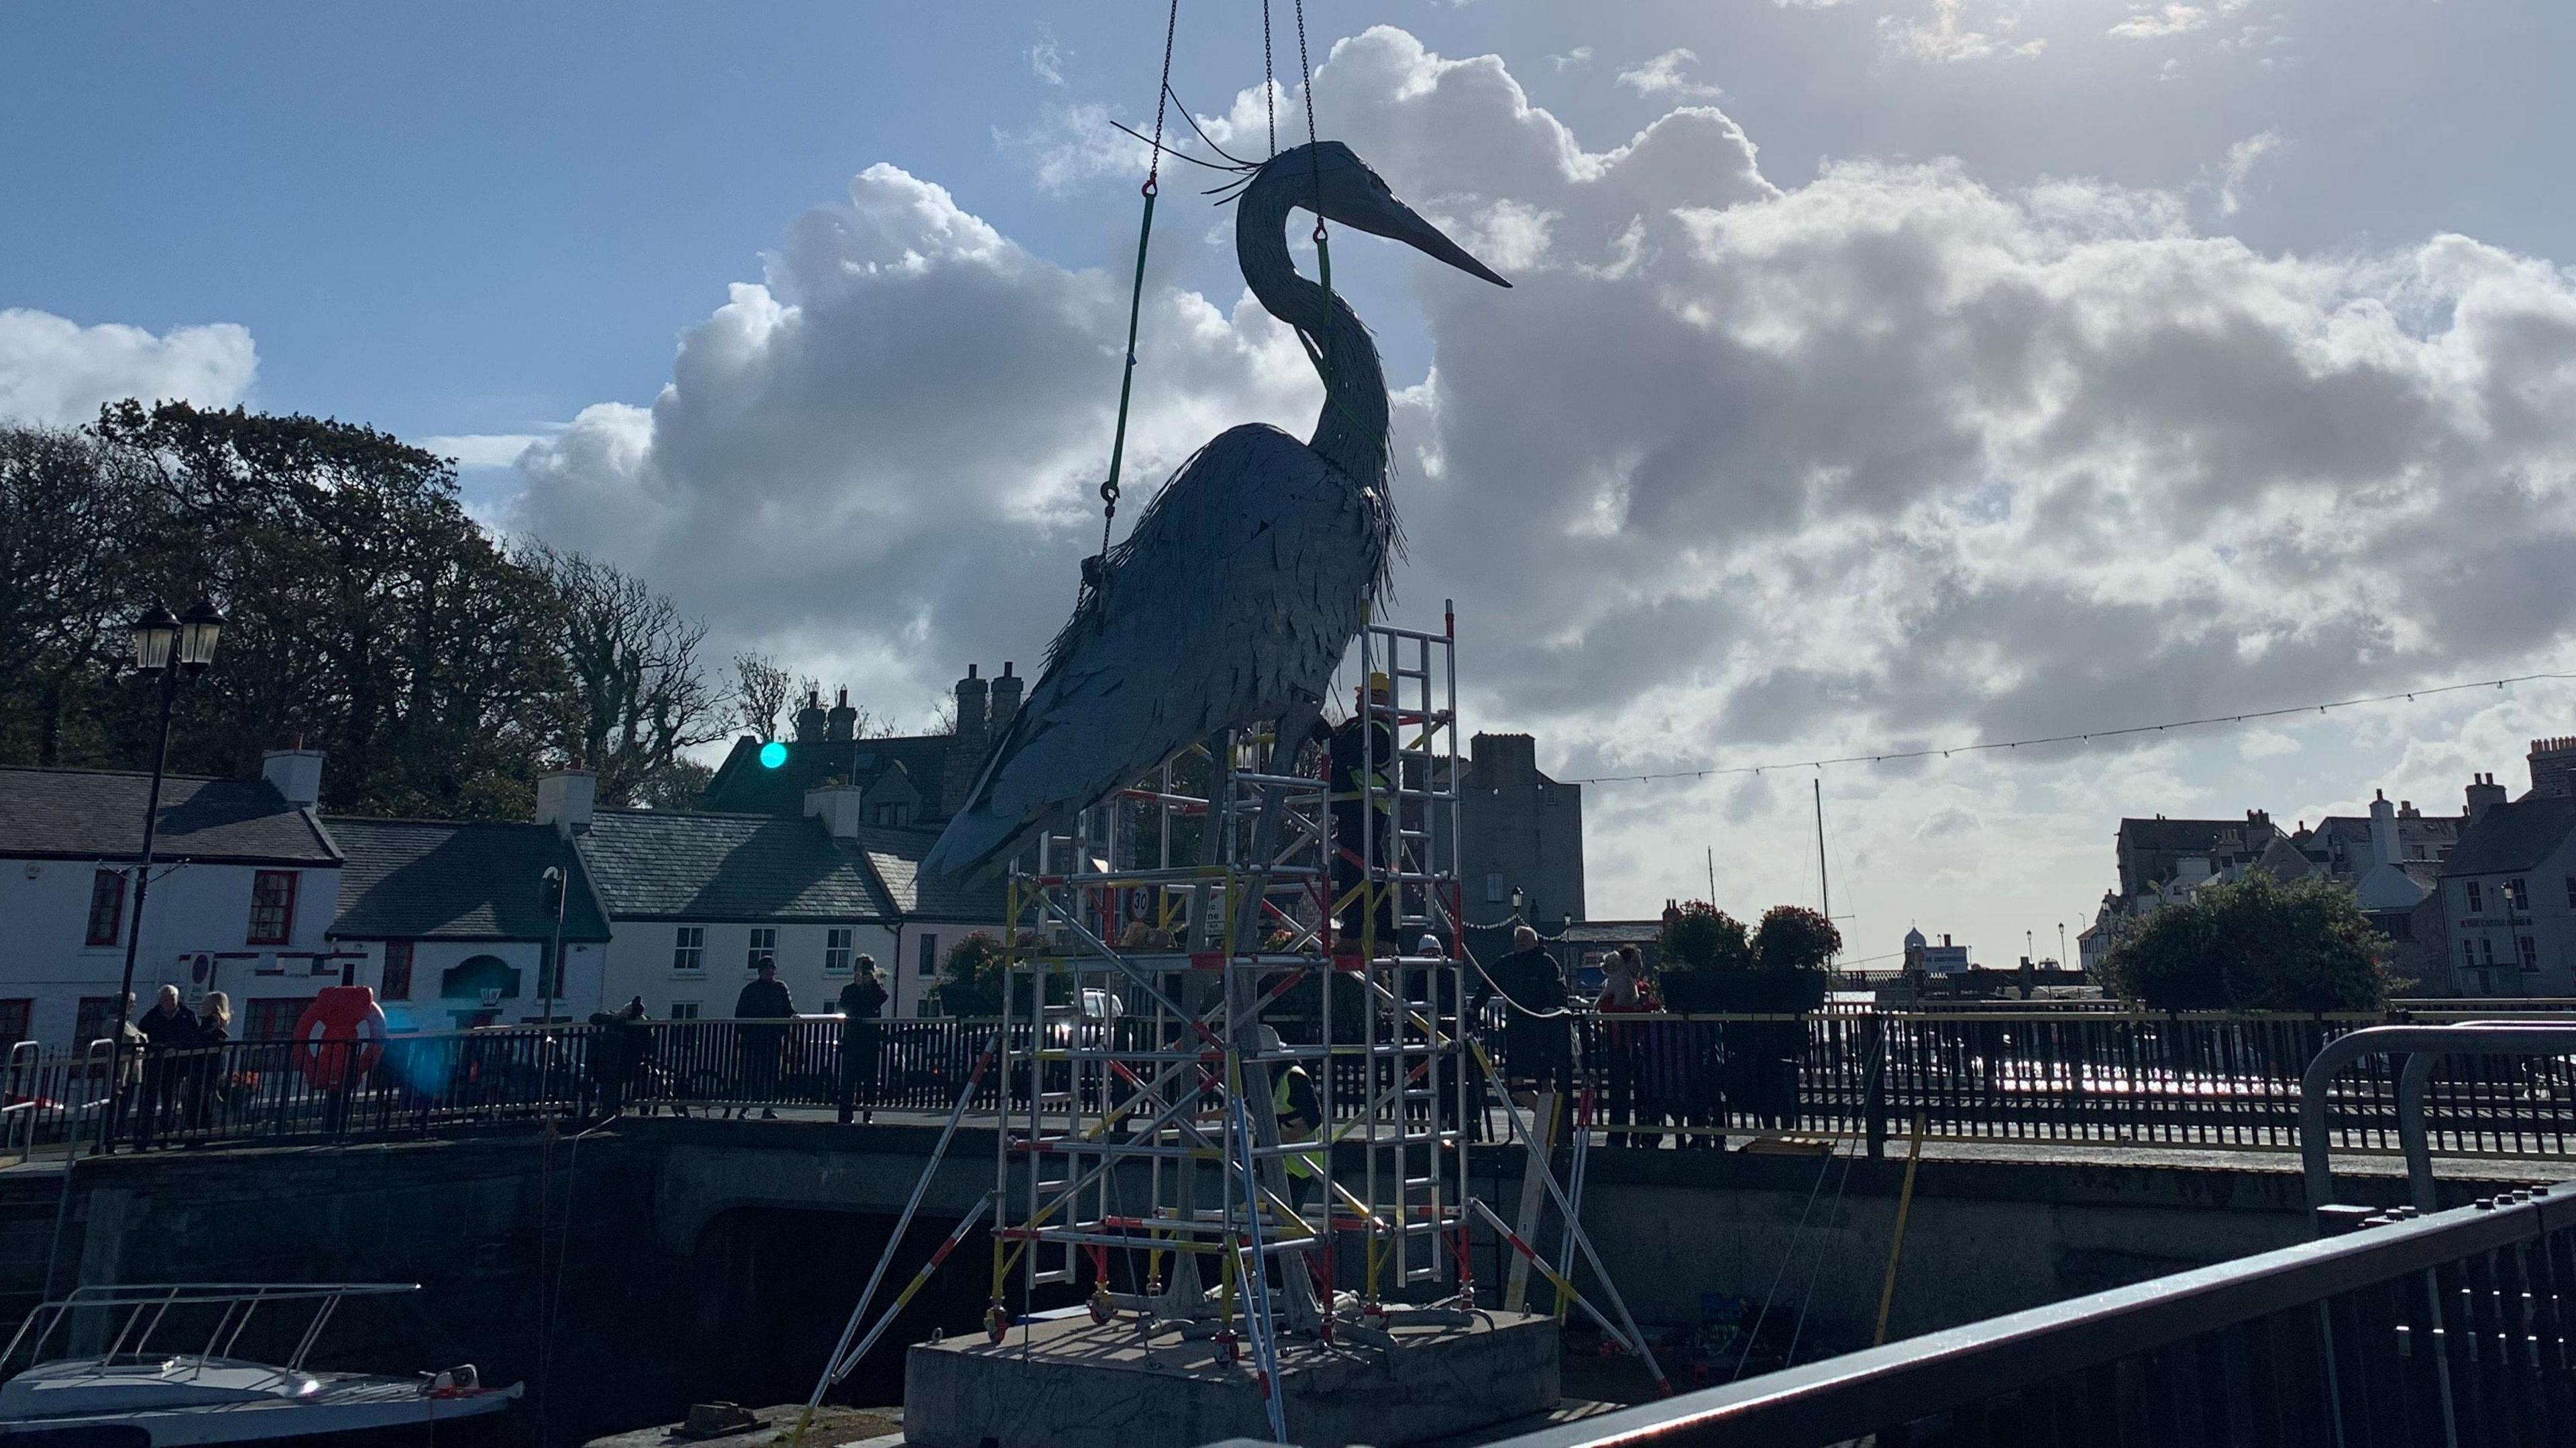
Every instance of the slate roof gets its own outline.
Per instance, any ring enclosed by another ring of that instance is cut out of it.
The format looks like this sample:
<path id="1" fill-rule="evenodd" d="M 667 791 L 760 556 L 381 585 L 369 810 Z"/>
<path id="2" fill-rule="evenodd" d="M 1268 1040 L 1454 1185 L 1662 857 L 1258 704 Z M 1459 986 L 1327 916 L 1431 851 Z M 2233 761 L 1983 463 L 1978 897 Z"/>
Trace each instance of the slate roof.
<path id="1" fill-rule="evenodd" d="M 2522 799 L 2490 806 L 2475 824 L 2465 830 L 2440 871 L 2444 877 L 2503 873 L 2529 869 L 2548 859 L 2576 828 L 2576 798 L 2528 795 Z"/>
<path id="2" fill-rule="evenodd" d="M 952 877 L 924 874 L 917 868 L 939 835 L 937 830 L 860 826 L 854 838 L 900 911 L 907 915 L 936 920 L 1000 925 L 1006 910 L 1006 886 L 999 878 L 980 886 L 964 887 Z"/>
<path id="3" fill-rule="evenodd" d="M 925 804 L 925 817 L 937 814 L 949 759 L 957 740 L 947 735 L 828 741 L 784 741 L 788 759 L 776 770 L 761 767 L 757 757 L 763 741 L 741 735 L 701 796 L 710 811 L 801 817 L 804 794 L 832 778 L 866 788 L 899 764 Z"/>
<path id="4" fill-rule="evenodd" d="M 136 772 L 0 767 L 0 857 L 131 860 L 138 857 L 150 775 Z M 221 780 L 173 776 L 163 780 L 155 858 L 248 864 L 331 866 L 341 862 L 338 850 L 309 812 L 292 806 L 265 780 Z"/>
<path id="5" fill-rule="evenodd" d="M 565 908 L 564 940 L 606 941 L 610 930 L 572 848 L 552 826 L 519 823 L 418 821 L 334 816 L 323 821 L 346 858 L 340 886 L 340 913 L 326 935 L 343 940 L 546 940 L 555 926 L 543 899 L 541 875 L 548 866 L 564 867 L 573 885 Z"/>
<path id="6" fill-rule="evenodd" d="M 595 813 L 589 830 L 576 838 L 591 882 L 612 917 L 699 920 L 884 920 L 898 912 L 857 846 L 833 840 L 818 819 L 757 814 L 605 810 Z"/>
<path id="7" fill-rule="evenodd" d="M 2237 849 L 2258 848 L 2263 841 L 2255 838 L 2255 826 L 2245 817 L 2229 819 L 2122 818 L 2117 836 L 2133 850 L 2203 854 L 2215 849 L 2223 838 L 2233 834 Z"/>

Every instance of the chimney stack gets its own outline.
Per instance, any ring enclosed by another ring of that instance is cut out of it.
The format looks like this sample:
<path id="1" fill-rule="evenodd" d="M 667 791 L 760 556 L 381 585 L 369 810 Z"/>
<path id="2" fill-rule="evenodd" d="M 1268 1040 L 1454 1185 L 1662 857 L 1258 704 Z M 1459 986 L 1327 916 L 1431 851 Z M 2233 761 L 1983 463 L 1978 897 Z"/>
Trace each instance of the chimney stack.
<path id="1" fill-rule="evenodd" d="M 804 706 L 796 713 L 794 723 L 795 741 L 799 743 L 819 742 L 824 738 L 827 725 L 827 714 L 820 703 L 819 690 L 811 690 Z"/>
<path id="2" fill-rule="evenodd" d="M 804 815 L 821 819 L 831 837 L 838 839 L 854 838 L 863 814 L 864 791 L 856 785 L 834 782 L 808 790 L 804 797 Z"/>
<path id="3" fill-rule="evenodd" d="M 292 808 L 311 808 L 318 804 L 320 780 L 324 756 L 322 751 L 301 749 L 300 739 L 296 748 L 264 752 L 262 759 L 262 774 Z"/>
<path id="4" fill-rule="evenodd" d="M 566 768 L 541 775 L 538 780 L 535 822 L 542 825 L 553 825 L 561 836 L 568 838 L 590 829 L 595 802 L 597 782 L 595 773 L 584 769 Z"/>
<path id="5" fill-rule="evenodd" d="M 2490 807 L 2506 801 L 2507 795 L 2505 788 L 2495 783 L 2492 773 L 2474 775 L 2472 784 L 2466 788 L 2466 816 L 2469 824 L 2474 825 Z"/>
<path id="6" fill-rule="evenodd" d="M 857 710 L 848 704 L 847 691 L 845 687 L 838 692 L 836 705 L 828 712 L 824 738 L 828 741 L 848 741 L 853 739 Z"/>
<path id="7" fill-rule="evenodd" d="M 1015 675 L 1013 662 L 1006 661 L 1001 675 L 991 682 L 991 726 L 996 735 L 1007 730 L 1015 717 L 1021 700 L 1023 680 Z"/>
<path id="8" fill-rule="evenodd" d="M 2396 864 L 2401 860 L 2395 812 L 2381 791 L 2375 791 L 2375 797 L 2370 807 L 2370 833 L 2374 866 Z"/>
<path id="9" fill-rule="evenodd" d="M 2544 797 L 2565 797 L 2576 793 L 2576 737 L 2563 736 L 2531 740 L 2528 758 L 2532 794 Z"/>
<path id="10" fill-rule="evenodd" d="M 958 681 L 955 687 L 956 709 L 956 734 L 962 738 L 977 737 L 985 732 L 987 721 L 987 703 L 989 688 L 987 682 L 978 676 L 978 666 L 970 663 L 966 676 Z"/>

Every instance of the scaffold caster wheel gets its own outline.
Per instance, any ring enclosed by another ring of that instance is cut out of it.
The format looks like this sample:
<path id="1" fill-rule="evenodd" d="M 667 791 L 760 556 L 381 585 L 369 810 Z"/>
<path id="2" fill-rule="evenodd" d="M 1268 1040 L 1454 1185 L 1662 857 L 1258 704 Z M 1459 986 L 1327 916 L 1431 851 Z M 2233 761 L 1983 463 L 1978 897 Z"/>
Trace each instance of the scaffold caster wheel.
<path id="1" fill-rule="evenodd" d="M 1114 1318 L 1114 1306 L 1105 1293 L 1095 1293 L 1087 1301 L 1088 1312 L 1095 1325 L 1108 1325 Z"/>
<path id="2" fill-rule="evenodd" d="M 1010 1319 L 1002 1307 L 997 1305 L 988 1309 L 984 1319 L 984 1324 L 989 1343 L 998 1345 L 1003 1342 L 1007 1334 Z"/>

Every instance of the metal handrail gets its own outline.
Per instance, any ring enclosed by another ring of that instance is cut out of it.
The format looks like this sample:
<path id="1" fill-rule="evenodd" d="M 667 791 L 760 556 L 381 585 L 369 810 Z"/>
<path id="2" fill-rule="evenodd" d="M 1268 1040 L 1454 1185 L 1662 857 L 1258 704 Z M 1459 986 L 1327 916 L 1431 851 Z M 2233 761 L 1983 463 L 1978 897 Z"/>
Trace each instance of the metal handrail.
<path id="1" fill-rule="evenodd" d="M 1848 1442 L 1885 1428 L 1991 1400 L 2275 1314 L 2323 1304 L 2346 1293 L 2406 1279 L 2477 1254 L 2536 1243 L 2548 1234 L 2576 1229 L 2576 1182 L 2503 1199 L 2208 1267 L 1828 1359 L 1499 1441 L 1493 1448 L 1716 1448 L 1720 1445 L 1807 1445 Z M 2330 1438 L 2344 1438 L 2339 1398 Z"/>
<path id="2" fill-rule="evenodd" d="M 2302 1075 L 2299 1134 L 2306 1198 L 2312 1216 L 2331 1201 L 2332 1184 L 2327 1125 L 2327 1090 L 2341 1068 L 2367 1055 L 2408 1054 L 2427 1058 L 2447 1054 L 2470 1054 L 2551 1057 L 2576 1055 L 2567 1025 L 2482 1023 L 2478 1024 L 2381 1026 L 2354 1031 L 2324 1045 Z M 2411 1190 L 2420 1210 L 2431 1201 L 2432 1179 L 2428 1144 L 2422 1150 L 2408 1149 Z M 2419 1146 L 2424 1131 L 2422 1083 L 2419 1079 L 2411 1107 Z M 2401 1077 L 2400 1130 L 2403 1137 L 2409 1112 Z"/>
<path id="3" fill-rule="evenodd" d="M 172 1308 L 221 1305 L 224 1309 L 207 1341 L 206 1356 L 229 1350 L 260 1305 L 316 1300 L 320 1305 L 285 1367 L 298 1369 L 342 1300 L 354 1296 L 382 1296 L 419 1292 L 419 1283 L 351 1283 L 293 1284 L 223 1283 L 172 1283 L 93 1285 L 76 1288 L 65 1297 L 47 1300 L 29 1312 L 0 1351 L 0 1368 L 15 1359 L 22 1344 L 27 1346 L 31 1361 L 40 1360 L 46 1342 L 76 1311 L 127 1309 L 123 1325 L 96 1360 L 106 1362 L 121 1353 L 142 1354 Z"/>

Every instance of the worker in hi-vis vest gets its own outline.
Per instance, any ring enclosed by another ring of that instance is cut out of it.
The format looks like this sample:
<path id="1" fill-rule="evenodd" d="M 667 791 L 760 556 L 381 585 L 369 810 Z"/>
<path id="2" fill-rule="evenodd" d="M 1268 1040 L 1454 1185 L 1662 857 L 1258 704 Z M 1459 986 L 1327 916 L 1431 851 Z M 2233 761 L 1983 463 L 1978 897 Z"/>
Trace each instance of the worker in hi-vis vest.
<path id="1" fill-rule="evenodd" d="M 1319 1100 L 1312 1078 L 1300 1062 L 1275 1059 L 1269 1062 L 1273 1084 L 1273 1107 L 1280 1141 L 1285 1144 L 1311 1139 L 1318 1135 L 1323 1121 Z M 1302 1211 L 1315 1194 L 1326 1167 L 1320 1150 L 1287 1154 L 1280 1159 L 1289 1181 L 1291 1203 Z M 1283 1048 L 1276 1031 L 1264 1025 L 1257 1034 L 1258 1047 L 1265 1056 L 1277 1056 Z"/>

